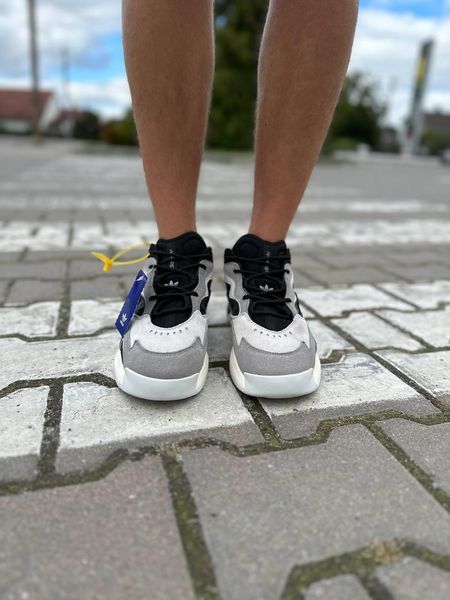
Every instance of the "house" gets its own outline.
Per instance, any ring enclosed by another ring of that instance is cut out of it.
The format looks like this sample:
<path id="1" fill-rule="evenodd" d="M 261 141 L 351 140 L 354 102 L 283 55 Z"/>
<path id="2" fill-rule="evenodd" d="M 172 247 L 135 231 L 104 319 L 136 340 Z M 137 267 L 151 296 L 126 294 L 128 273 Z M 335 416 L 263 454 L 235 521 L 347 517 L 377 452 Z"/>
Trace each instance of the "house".
<path id="1" fill-rule="evenodd" d="M 34 112 L 34 97 L 32 91 L 28 90 L 7 88 L 0 88 L 0 131 L 19 134 L 31 132 L 33 126 Z M 55 95 L 51 90 L 41 90 L 39 94 L 40 107 L 39 114 L 39 129 L 44 132 L 53 120 L 57 117 L 59 110 Z"/>
<path id="2" fill-rule="evenodd" d="M 424 115 L 424 119 L 423 128 L 425 132 L 437 134 L 443 136 L 450 138 L 450 115 L 442 112 L 437 111 L 435 112 L 426 112 Z"/>

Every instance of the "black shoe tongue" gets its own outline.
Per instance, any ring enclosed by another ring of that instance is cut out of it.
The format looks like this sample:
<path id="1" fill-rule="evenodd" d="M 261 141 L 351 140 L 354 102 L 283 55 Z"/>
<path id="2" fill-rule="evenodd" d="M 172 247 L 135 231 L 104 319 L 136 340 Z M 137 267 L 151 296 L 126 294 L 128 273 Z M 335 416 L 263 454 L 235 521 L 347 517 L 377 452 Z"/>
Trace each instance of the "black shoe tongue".
<path id="1" fill-rule="evenodd" d="M 202 237 L 197 232 L 188 232 L 175 238 L 169 239 L 159 239 L 156 244 L 156 249 L 169 253 L 158 260 L 164 264 L 164 275 L 158 278 L 159 282 L 155 287 L 155 291 L 159 294 L 171 293 L 177 288 L 186 288 L 190 289 L 197 284 L 198 278 L 194 267 L 185 273 L 180 273 L 176 270 L 190 265 L 192 261 L 183 259 L 192 256 L 204 253 L 207 247 Z M 152 320 L 158 327 L 172 327 L 185 321 L 191 315 L 192 304 L 189 297 L 174 297 L 158 300 L 152 312 Z M 185 308 L 185 310 L 158 315 L 159 306 L 163 310 Z M 170 260 L 170 254 L 173 254 L 173 260 Z M 157 267 L 157 274 L 161 274 Z M 190 275 L 195 275 L 193 279 Z M 171 274 L 172 268 L 174 272 Z"/>
<path id="2" fill-rule="evenodd" d="M 261 273 L 261 277 L 253 278 L 252 283 L 262 288 L 266 286 L 269 288 L 273 287 L 275 281 L 264 278 L 264 273 L 272 271 L 274 269 L 283 269 L 286 259 L 281 257 L 282 255 L 286 256 L 287 252 L 287 248 L 284 241 L 274 242 L 268 242 L 252 234 L 247 234 L 240 238 L 235 244 L 232 251 L 241 259 L 242 268 L 253 273 Z M 272 304 L 267 304 L 268 314 L 253 313 L 253 303 L 251 300 L 249 308 L 249 312 L 252 319 L 261 326 L 271 330 L 279 331 L 287 326 L 292 320 L 292 313 L 285 304 L 280 304 L 275 306 Z M 284 275 L 280 274 L 278 287 L 284 288 Z M 268 258 L 267 263 L 250 261 L 250 259 L 256 259 Z M 259 302 L 257 308 L 259 312 L 264 308 L 264 303 Z M 284 291 L 277 295 L 284 297 Z M 276 256 L 280 256 L 280 260 L 274 260 Z M 279 313 L 277 317 L 274 313 Z"/>
<path id="3" fill-rule="evenodd" d="M 286 245 L 284 241 L 272 242 L 268 242 L 253 234 L 248 234 L 241 237 L 235 244 L 232 251 L 237 255 L 243 258 L 243 267 L 256 273 L 261 272 L 261 273 L 268 272 L 270 268 L 283 268 L 285 261 L 283 258 L 277 261 L 272 259 L 280 255 L 286 255 L 287 251 Z M 252 259 L 271 258 L 270 263 L 257 263 L 251 260 L 245 261 L 245 258 Z"/>

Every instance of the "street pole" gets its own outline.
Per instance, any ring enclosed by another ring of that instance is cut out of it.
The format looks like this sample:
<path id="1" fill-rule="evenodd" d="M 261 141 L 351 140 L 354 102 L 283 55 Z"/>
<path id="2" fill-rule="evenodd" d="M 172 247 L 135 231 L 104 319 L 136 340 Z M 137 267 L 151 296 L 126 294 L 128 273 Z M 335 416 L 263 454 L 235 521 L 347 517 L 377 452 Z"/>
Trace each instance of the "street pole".
<path id="1" fill-rule="evenodd" d="M 39 66 L 37 40 L 36 11 L 35 0 L 27 0 L 28 7 L 29 25 L 30 50 L 32 85 L 33 111 L 32 132 L 36 141 L 39 142 L 41 138 L 39 125 L 41 108 L 39 89 Z"/>

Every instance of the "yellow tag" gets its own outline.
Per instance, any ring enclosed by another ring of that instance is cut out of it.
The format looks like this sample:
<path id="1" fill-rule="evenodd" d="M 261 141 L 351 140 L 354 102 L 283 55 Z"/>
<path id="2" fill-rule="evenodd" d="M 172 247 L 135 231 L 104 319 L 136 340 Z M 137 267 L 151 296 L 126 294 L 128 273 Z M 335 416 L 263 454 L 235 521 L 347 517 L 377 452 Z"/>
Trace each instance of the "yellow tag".
<path id="1" fill-rule="evenodd" d="M 147 240 L 142 242 L 128 246 L 118 251 L 114 256 L 110 258 L 103 254 L 98 252 L 91 252 L 92 255 L 98 259 L 103 263 L 103 272 L 109 272 L 112 266 L 122 266 L 139 263 L 145 260 L 149 257 L 149 252 L 144 256 L 127 261 L 118 261 L 117 259 L 129 252 L 137 248 L 146 246 L 147 248 L 150 244 Z"/>

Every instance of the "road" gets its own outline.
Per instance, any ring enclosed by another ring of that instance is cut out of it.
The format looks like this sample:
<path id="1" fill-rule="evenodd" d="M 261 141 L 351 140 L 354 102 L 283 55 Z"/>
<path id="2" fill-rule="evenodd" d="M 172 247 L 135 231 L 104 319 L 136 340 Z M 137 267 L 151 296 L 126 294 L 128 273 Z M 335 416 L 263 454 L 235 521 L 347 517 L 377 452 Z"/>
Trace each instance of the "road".
<path id="1" fill-rule="evenodd" d="M 320 348 L 323 371 L 322 388 L 307 398 L 273 402 L 241 395 L 230 382 L 227 359 L 231 343 L 221 271 L 222 251 L 244 233 L 250 210 L 252 162 L 246 155 L 208 154 L 204 162 L 198 198 L 199 230 L 213 246 L 217 272 L 209 311 L 211 368 L 205 390 L 193 400 L 161 405 L 138 401 L 119 392 L 111 377 L 112 358 L 119 339 L 112 325 L 137 267 L 115 267 L 106 275 L 89 251 L 96 250 L 112 255 L 117 249 L 144 240 L 155 240 L 156 232 L 137 154 L 88 150 L 79 145 L 52 142 L 36 149 L 23 140 L 0 138 L 0 345 L 3 367 L 0 374 L 0 598 L 140 598 L 307 599 L 448 599 L 450 588 L 450 170 L 432 161 L 372 157 L 361 161 L 320 163 L 315 172 L 289 236 L 300 299 Z"/>

